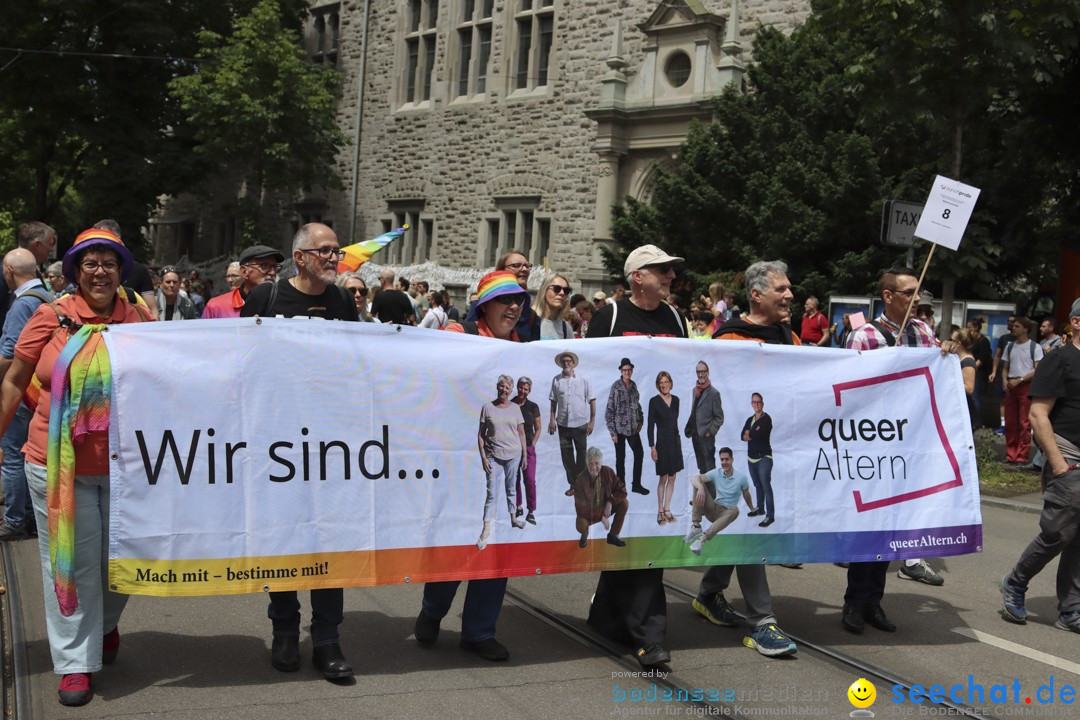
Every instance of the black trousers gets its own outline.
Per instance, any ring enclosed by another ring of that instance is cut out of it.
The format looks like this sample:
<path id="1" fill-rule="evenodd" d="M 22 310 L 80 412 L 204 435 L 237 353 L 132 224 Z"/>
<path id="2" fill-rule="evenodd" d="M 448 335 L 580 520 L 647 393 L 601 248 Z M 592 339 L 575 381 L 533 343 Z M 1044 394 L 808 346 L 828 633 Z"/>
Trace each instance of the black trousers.
<path id="1" fill-rule="evenodd" d="M 863 605 L 880 605 L 884 592 L 889 565 L 889 561 L 874 561 L 872 562 L 850 562 L 848 570 L 848 583 L 844 598 L 846 604 Z"/>
<path id="2" fill-rule="evenodd" d="M 587 623 L 604 636 L 616 641 L 636 647 L 642 647 L 652 644 L 664 644 L 666 637 L 667 614 L 666 597 L 663 585 L 663 569 L 637 569 L 631 570 L 601 572 Z"/>
<path id="3" fill-rule="evenodd" d="M 633 474 L 632 487 L 640 487 L 643 463 L 643 448 L 639 434 L 629 435 L 616 435 L 615 449 L 616 453 L 616 474 L 625 483 L 627 479 L 625 472 L 626 443 L 628 443 L 633 454 Z"/>

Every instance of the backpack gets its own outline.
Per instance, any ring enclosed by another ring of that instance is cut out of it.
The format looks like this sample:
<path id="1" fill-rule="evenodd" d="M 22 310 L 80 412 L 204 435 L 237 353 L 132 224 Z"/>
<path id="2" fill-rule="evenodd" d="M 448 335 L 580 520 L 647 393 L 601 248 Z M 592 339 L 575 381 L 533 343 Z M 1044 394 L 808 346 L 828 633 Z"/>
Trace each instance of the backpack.
<path id="1" fill-rule="evenodd" d="M 1006 363 L 1010 363 L 1010 355 L 1016 341 L 1009 341 L 1006 346 L 1003 355 L 1004 360 Z M 1034 367 L 1035 362 L 1035 341 L 1029 338 L 1028 340 L 1031 360 Z"/>

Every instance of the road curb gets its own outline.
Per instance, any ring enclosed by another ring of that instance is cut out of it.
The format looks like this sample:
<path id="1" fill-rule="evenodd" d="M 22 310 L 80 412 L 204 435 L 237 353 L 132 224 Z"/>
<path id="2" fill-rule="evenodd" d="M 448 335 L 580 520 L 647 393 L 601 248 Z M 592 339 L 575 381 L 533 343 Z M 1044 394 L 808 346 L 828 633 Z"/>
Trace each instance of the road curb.
<path id="1" fill-rule="evenodd" d="M 1039 505 L 1007 499 L 982 496 L 981 500 L 981 504 L 993 507 L 1031 514 L 1040 514 L 1042 510 L 1041 504 Z"/>

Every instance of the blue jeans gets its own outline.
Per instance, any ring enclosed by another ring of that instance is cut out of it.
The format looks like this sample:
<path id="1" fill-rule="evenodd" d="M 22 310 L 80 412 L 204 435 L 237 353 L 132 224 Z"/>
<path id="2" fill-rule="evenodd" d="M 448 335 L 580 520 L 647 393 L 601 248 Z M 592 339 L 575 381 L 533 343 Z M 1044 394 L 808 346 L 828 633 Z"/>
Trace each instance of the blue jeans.
<path id="1" fill-rule="evenodd" d="M 46 499 L 47 474 L 45 467 L 26 462 L 25 471 L 40 533 L 38 539 L 44 595 L 46 625 L 54 671 L 58 674 L 93 673 L 102 670 L 102 637 L 116 627 L 128 599 L 127 595 L 111 592 L 108 588 L 108 532 L 110 491 L 108 476 L 77 476 L 74 487 L 75 511 L 75 577 L 78 605 L 72 616 L 61 616 L 54 588 L 54 577 L 49 558 L 48 517 Z"/>
<path id="2" fill-rule="evenodd" d="M 3 462 L 0 468 L 6 507 L 3 516 L 5 524 L 12 526 L 22 525 L 33 514 L 33 509 L 27 483 L 27 478 L 24 466 L 25 460 L 21 450 L 27 439 L 29 422 L 33 414 L 23 403 L 19 403 L 18 407 L 10 425 L 0 441 L 3 452 Z"/>
<path id="3" fill-rule="evenodd" d="M 766 518 L 773 519 L 775 510 L 773 492 L 771 485 L 771 476 L 773 465 L 773 460 L 771 456 L 766 456 L 755 462 L 748 461 L 749 473 L 756 490 L 756 507 L 765 511 Z"/>
<path id="4" fill-rule="evenodd" d="M 496 625 L 501 609 L 507 585 L 507 578 L 469 580 L 462 616 L 462 639 L 469 642 L 480 642 L 494 637 Z M 433 619 L 440 620 L 448 613 L 461 581 L 447 581 L 425 583 L 422 605 L 423 613 Z"/>

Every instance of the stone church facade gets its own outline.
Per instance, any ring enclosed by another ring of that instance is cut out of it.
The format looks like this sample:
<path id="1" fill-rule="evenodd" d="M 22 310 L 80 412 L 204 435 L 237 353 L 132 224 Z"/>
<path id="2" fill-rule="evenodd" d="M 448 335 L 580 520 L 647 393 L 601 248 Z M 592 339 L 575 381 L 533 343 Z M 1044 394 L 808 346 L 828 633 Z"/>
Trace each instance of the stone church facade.
<path id="1" fill-rule="evenodd" d="M 408 223 L 409 231 L 372 261 L 401 268 L 421 264 L 476 273 L 489 269 L 507 249 L 524 249 L 535 266 L 567 274 L 576 288 L 589 292 L 609 285 L 599 247 L 611 243 L 610 206 L 627 195 L 647 200 L 655 166 L 672 164 L 692 119 L 709 117 L 709 100 L 730 84 L 741 87 L 754 27 L 764 24 L 791 30 L 809 14 L 807 0 L 345 0 L 314 2 L 304 39 L 313 61 L 333 64 L 344 74 L 337 122 L 354 143 L 341 151 L 335 166 L 345 190 L 276 200 L 274 223 L 281 233 L 265 242 L 287 248 L 296 226 L 316 219 L 334 226 L 343 246 Z M 224 182 L 211 201 L 182 196 L 168 199 L 150 225 L 158 262 L 170 261 L 185 253 L 195 262 L 234 254 L 235 224 L 228 212 L 237 191 Z"/>

